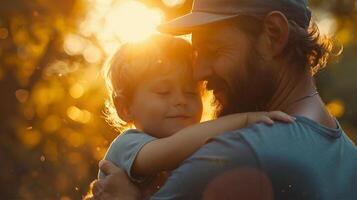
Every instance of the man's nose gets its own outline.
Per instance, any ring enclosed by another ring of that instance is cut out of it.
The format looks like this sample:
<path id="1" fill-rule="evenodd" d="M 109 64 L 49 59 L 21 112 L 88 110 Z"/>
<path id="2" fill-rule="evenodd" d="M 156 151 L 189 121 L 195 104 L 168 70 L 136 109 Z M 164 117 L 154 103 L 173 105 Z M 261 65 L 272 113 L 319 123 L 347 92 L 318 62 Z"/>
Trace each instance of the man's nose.
<path id="1" fill-rule="evenodd" d="M 209 59 L 203 59 L 198 57 L 195 63 L 194 62 L 193 73 L 193 77 L 195 81 L 201 81 L 205 80 L 212 75 L 212 70 L 210 66 L 211 66 L 208 60 Z"/>

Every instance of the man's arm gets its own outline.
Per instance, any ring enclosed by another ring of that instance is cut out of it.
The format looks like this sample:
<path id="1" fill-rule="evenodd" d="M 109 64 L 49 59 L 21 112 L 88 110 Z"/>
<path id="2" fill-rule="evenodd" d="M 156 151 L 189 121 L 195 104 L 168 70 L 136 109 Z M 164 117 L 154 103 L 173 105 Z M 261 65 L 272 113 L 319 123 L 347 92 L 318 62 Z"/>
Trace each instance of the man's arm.
<path id="1" fill-rule="evenodd" d="M 256 157 L 254 153 L 250 148 L 247 143 L 243 140 L 238 132 L 232 132 L 217 137 L 200 149 L 175 170 L 174 170 L 164 186 L 155 194 L 151 198 L 151 200 L 198 199 L 270 199 L 272 192 L 271 186 L 268 179 L 260 168 Z"/>

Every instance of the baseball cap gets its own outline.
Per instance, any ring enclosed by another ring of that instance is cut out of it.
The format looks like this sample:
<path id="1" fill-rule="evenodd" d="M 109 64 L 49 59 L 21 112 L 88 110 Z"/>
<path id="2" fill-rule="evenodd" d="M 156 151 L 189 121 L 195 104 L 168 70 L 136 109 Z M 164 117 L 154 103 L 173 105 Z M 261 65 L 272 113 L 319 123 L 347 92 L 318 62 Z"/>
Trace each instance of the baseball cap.
<path id="1" fill-rule="evenodd" d="M 202 26 L 243 15 L 250 15 L 254 16 L 259 15 L 263 15 L 271 11 L 280 11 L 290 20 L 294 21 L 303 28 L 308 28 L 311 17 L 311 12 L 307 4 L 307 0 L 194 0 L 191 12 L 187 14 L 172 20 L 159 26 L 158 30 L 162 32 L 178 35 L 191 33 L 195 29 Z"/>

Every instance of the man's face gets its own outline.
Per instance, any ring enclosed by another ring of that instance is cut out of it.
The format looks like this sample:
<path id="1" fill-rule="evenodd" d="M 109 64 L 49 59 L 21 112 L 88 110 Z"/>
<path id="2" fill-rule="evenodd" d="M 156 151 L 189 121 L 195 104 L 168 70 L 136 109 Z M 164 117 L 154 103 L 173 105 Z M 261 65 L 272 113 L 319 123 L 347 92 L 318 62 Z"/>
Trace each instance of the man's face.
<path id="1" fill-rule="evenodd" d="M 266 110 L 269 102 L 276 88 L 276 73 L 271 61 L 263 58 L 259 52 L 260 44 L 250 37 L 244 32 L 228 24 L 220 24 L 195 31 L 192 35 L 192 41 L 193 45 L 197 50 L 197 56 L 194 69 L 194 78 L 197 80 L 207 80 L 207 90 L 213 90 L 218 108 L 217 113 L 218 116 L 240 112 L 245 112 L 262 110 Z"/>

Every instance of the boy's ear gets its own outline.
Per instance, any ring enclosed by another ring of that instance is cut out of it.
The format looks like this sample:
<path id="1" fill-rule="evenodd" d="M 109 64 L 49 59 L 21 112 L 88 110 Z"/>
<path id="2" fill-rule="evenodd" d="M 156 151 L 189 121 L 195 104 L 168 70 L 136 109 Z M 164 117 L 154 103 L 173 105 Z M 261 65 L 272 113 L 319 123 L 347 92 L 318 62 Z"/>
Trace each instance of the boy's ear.
<path id="1" fill-rule="evenodd" d="M 133 116 L 132 118 L 132 113 L 131 113 L 129 108 L 126 104 L 120 103 L 119 99 L 115 98 L 117 99 L 114 99 L 114 103 L 116 110 L 118 114 L 121 119 L 128 123 L 132 122 Z"/>

